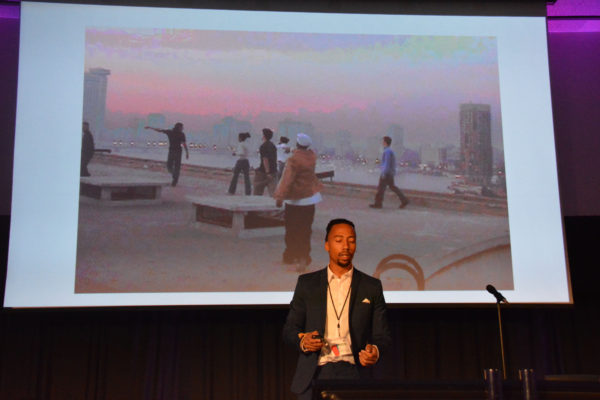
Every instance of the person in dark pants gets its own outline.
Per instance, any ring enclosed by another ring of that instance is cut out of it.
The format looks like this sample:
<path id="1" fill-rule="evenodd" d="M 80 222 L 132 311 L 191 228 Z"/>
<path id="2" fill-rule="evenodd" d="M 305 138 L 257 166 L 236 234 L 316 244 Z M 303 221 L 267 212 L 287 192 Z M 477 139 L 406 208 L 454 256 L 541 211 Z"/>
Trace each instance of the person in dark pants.
<path id="1" fill-rule="evenodd" d="M 399 208 L 403 208 L 410 203 L 409 201 L 403 193 L 394 183 L 394 177 L 396 170 L 396 164 L 395 155 L 390 147 L 392 140 L 389 136 L 383 136 L 383 147 L 384 147 L 381 164 L 381 173 L 374 203 L 369 205 L 372 208 L 382 208 L 383 200 L 386 187 L 389 187 L 397 195 L 401 202 Z"/>
<path id="2" fill-rule="evenodd" d="M 172 129 L 168 130 L 166 129 L 162 129 L 146 126 L 145 129 L 151 129 L 157 132 L 163 133 L 167 135 L 169 142 L 169 150 L 167 160 L 167 169 L 172 175 L 172 186 L 176 186 L 178 182 L 180 172 L 182 155 L 182 145 L 186 153 L 186 159 L 189 159 L 189 153 L 187 148 L 185 135 L 183 131 L 183 123 L 177 122 Z"/>
<path id="3" fill-rule="evenodd" d="M 259 167 L 255 169 L 254 188 L 254 195 L 261 196 L 263 195 L 265 187 L 267 188 L 270 196 L 272 196 L 277 183 L 277 150 L 275 146 L 271 141 L 273 135 L 273 131 L 267 128 L 262 130 L 263 136 L 263 144 L 259 147 L 260 163 Z"/>
<path id="4" fill-rule="evenodd" d="M 284 264 L 296 264 L 298 272 L 303 272 L 312 261 L 311 254 L 311 247 L 312 225 L 314 220 L 315 210 L 315 204 L 305 205 L 293 205 L 286 202 L 285 207 L 284 221 L 285 223 L 285 235 L 284 239 L 285 245 L 285 249 L 282 256 L 282 260 Z"/>
<path id="5" fill-rule="evenodd" d="M 93 136 L 89 128 L 88 122 L 83 122 L 82 127 L 83 136 L 82 137 L 81 165 L 80 170 L 80 176 L 85 177 L 92 175 L 89 172 L 87 167 L 93 156 L 95 149 L 94 141 Z"/>
<path id="6" fill-rule="evenodd" d="M 286 162 L 281 179 L 274 194 L 277 204 L 280 208 L 285 200 L 285 249 L 283 253 L 283 264 L 297 264 L 298 271 L 303 271 L 312 261 L 310 256 L 312 227 L 315 213 L 315 204 L 321 201 L 321 193 L 322 185 L 315 174 L 316 154 L 309 148 L 312 142 L 309 136 L 299 132 L 297 136 L 296 149 Z"/>
<path id="7" fill-rule="evenodd" d="M 289 140 L 286 136 L 281 136 L 279 142 L 276 146 L 277 150 L 277 166 L 278 168 L 277 175 L 278 182 L 281 178 L 285 164 L 290 155 L 291 151 L 289 144 L 288 146 Z"/>
<path id="8" fill-rule="evenodd" d="M 239 157 L 233 169 L 233 176 L 228 191 L 229 194 L 234 195 L 236 191 L 237 183 L 240 172 L 244 175 L 245 193 L 247 196 L 251 195 L 251 184 L 249 174 L 249 165 L 248 156 L 249 152 L 245 140 L 251 136 L 248 132 L 243 132 L 238 134 L 238 146 L 236 150 L 233 154 Z"/>
<path id="9" fill-rule="evenodd" d="M 299 400 L 311 400 L 315 380 L 328 379 L 366 379 L 371 377 L 371 367 L 379 361 L 381 355 L 391 343 L 391 335 L 388 325 L 386 307 L 381 281 L 354 268 L 352 262 L 356 247 L 356 232 L 353 222 L 343 219 L 333 219 L 327 226 L 325 240 L 325 249 L 329 254 L 329 265 L 323 269 L 299 276 L 283 331 L 283 340 L 297 350 L 298 358 L 296 370 L 290 387 Z"/>

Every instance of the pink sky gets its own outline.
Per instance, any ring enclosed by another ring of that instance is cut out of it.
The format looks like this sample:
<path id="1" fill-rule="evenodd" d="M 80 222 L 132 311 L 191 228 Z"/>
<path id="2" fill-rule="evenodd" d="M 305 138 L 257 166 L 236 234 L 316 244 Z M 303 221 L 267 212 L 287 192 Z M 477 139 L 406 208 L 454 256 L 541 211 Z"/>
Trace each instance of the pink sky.
<path id="1" fill-rule="evenodd" d="M 87 29 L 85 68 L 103 67 L 111 70 L 108 83 L 107 111 L 125 114 L 146 115 L 152 113 L 198 115 L 244 116 L 251 121 L 261 113 L 288 114 L 309 113 L 334 115 L 337 110 L 352 110 L 354 120 L 361 120 L 353 126 L 342 126 L 336 120 L 334 126 L 316 128 L 325 130 L 364 128 L 373 125 L 372 117 L 417 129 L 421 132 L 447 132 L 450 125 L 455 132 L 459 104 L 469 102 L 490 104 L 494 114 L 500 116 L 500 103 L 496 43 L 494 38 L 482 37 L 399 36 L 308 34 L 185 30 L 94 29 Z M 494 129 L 498 131 L 502 128 L 497 118 Z"/>

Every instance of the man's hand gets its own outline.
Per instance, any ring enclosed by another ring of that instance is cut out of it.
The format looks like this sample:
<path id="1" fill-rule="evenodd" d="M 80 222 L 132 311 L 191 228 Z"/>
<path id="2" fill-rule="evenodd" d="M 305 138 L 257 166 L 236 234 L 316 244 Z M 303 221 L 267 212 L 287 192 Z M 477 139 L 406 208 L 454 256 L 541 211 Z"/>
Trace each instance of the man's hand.
<path id="1" fill-rule="evenodd" d="M 300 345 L 301 349 L 305 352 L 313 352 L 320 351 L 324 344 L 324 342 L 320 339 L 314 338 L 313 336 L 319 335 L 318 331 L 312 331 L 314 332 L 305 333 L 301 340 Z"/>
<path id="2" fill-rule="evenodd" d="M 373 366 L 377 361 L 379 357 L 378 351 L 375 346 L 371 345 L 372 344 L 367 344 L 364 350 L 359 351 L 359 358 L 361 365 L 366 367 Z"/>

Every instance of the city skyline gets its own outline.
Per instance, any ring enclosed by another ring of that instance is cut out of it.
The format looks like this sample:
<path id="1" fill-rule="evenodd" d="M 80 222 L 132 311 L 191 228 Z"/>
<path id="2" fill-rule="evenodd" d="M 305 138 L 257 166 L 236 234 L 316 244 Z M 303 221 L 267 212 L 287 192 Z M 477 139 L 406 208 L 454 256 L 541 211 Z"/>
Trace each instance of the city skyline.
<path id="1" fill-rule="evenodd" d="M 89 28 L 86 35 L 86 69 L 102 67 L 111 70 L 107 96 L 107 125 L 114 128 L 116 122 L 153 113 L 162 113 L 169 119 L 182 119 L 190 130 L 201 131 L 227 116 L 249 121 L 255 128 L 265 126 L 276 127 L 278 122 L 287 118 L 312 123 L 324 136 L 347 130 L 353 136 L 368 137 L 384 131 L 392 124 L 404 126 L 406 143 L 457 143 L 459 136 L 458 108 L 460 104 L 470 102 L 490 104 L 492 112 L 492 139 L 495 147 L 502 147 L 496 38 L 478 37 L 314 34 L 181 30 L 129 30 Z"/>

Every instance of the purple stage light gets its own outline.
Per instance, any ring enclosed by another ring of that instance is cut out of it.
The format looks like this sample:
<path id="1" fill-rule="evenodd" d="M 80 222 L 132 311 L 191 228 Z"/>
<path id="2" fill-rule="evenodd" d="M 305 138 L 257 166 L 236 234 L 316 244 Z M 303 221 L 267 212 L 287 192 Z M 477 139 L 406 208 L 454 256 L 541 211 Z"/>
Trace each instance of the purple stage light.
<path id="1" fill-rule="evenodd" d="M 547 5 L 547 15 L 551 17 L 580 16 L 578 17 L 587 16 L 596 16 L 600 15 L 600 2 L 597 0 L 559 0 L 552 4 Z"/>
<path id="2" fill-rule="evenodd" d="M 19 5 L 16 1 L 15 4 L 4 4 L 0 5 L 0 19 L 19 19 L 20 17 L 20 9 Z"/>
<path id="3" fill-rule="evenodd" d="M 597 0 L 560 0 L 547 6 L 548 33 L 574 32 L 600 32 L 600 2 Z"/>

